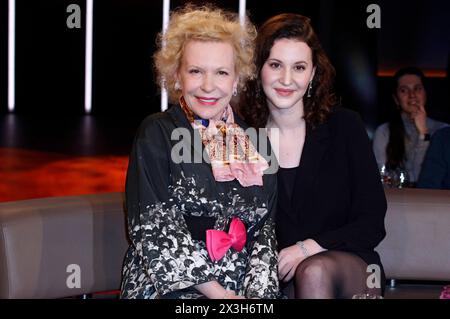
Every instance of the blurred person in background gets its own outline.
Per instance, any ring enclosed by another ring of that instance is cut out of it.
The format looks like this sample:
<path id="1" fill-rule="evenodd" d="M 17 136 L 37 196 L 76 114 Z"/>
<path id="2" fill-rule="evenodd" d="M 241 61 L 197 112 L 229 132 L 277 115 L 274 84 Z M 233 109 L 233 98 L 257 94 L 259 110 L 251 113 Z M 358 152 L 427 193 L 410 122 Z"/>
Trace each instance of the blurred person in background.
<path id="1" fill-rule="evenodd" d="M 383 124 L 378 127 L 375 132 L 373 142 L 373 149 L 377 162 L 379 168 L 383 174 L 388 171 L 401 171 L 404 175 L 406 185 L 414 187 L 419 177 L 423 160 L 429 146 L 431 137 L 435 131 L 447 125 L 446 123 L 440 122 L 427 117 L 426 109 L 427 97 L 425 85 L 425 77 L 423 73 L 420 69 L 413 67 L 398 69 L 394 77 L 393 97 L 396 107 L 392 110 L 392 114 L 389 122 Z"/>

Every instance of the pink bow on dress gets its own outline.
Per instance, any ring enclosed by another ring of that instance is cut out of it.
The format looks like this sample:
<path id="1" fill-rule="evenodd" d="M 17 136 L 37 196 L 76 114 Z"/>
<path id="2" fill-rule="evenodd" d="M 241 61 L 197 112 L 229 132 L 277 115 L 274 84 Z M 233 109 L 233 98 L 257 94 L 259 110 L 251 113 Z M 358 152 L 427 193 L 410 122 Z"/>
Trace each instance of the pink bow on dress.
<path id="1" fill-rule="evenodd" d="M 207 230 L 206 237 L 206 242 L 207 250 L 209 254 L 212 261 L 216 261 L 221 259 L 225 254 L 231 246 L 237 251 L 241 251 L 245 245 L 246 241 L 246 231 L 245 226 L 241 220 L 237 218 L 233 218 L 230 224 L 228 235 L 226 232 L 212 229 Z"/>

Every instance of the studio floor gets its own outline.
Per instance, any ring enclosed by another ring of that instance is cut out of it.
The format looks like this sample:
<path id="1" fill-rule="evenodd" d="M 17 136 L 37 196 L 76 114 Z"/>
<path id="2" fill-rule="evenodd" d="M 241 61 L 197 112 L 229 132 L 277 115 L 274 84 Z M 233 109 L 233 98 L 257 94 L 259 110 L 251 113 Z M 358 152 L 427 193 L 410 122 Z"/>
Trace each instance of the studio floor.
<path id="1" fill-rule="evenodd" d="M 82 116 L 71 116 L 44 118 L 9 114 L 0 118 L 0 202 L 55 196 L 87 194 L 124 191 L 125 180 L 128 157 L 134 136 L 141 119 L 133 118 Z"/>

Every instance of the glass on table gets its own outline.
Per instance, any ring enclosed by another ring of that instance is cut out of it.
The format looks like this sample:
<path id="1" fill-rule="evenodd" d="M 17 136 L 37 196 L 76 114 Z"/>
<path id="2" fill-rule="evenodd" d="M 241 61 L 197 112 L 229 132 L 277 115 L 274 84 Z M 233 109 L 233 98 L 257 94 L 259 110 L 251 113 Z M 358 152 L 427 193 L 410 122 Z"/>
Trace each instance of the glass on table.
<path id="1" fill-rule="evenodd" d="M 407 171 L 401 168 L 391 169 L 387 168 L 386 165 L 383 165 L 380 170 L 381 181 L 385 188 L 401 188 L 408 187 L 410 183 L 409 182 L 409 177 Z"/>

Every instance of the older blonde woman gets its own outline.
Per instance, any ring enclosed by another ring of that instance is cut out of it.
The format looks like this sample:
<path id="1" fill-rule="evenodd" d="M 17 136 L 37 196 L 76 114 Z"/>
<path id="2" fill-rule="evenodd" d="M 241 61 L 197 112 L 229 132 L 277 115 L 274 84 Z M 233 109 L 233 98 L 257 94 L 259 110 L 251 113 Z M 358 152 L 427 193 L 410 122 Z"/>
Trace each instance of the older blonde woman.
<path id="1" fill-rule="evenodd" d="M 254 72 L 252 57 L 255 29 L 249 22 L 242 28 L 236 15 L 214 8 L 188 6 L 172 14 L 167 34 L 159 37 L 159 49 L 154 57 L 156 69 L 160 80 L 165 86 L 174 105 L 166 112 L 152 115 L 144 120 L 137 134 L 130 157 L 126 186 L 126 204 L 128 212 L 129 234 L 132 243 L 125 258 L 121 296 L 125 298 L 275 298 L 278 292 L 276 245 L 272 218 L 276 197 L 276 176 L 264 174 L 269 160 L 260 154 L 244 131 L 247 127 L 234 113 L 229 104 L 231 98 Z M 176 150 L 180 143 L 184 147 L 180 154 Z M 200 147 L 195 144 L 196 136 L 200 142 Z M 183 134 L 183 140 L 176 139 Z"/>

